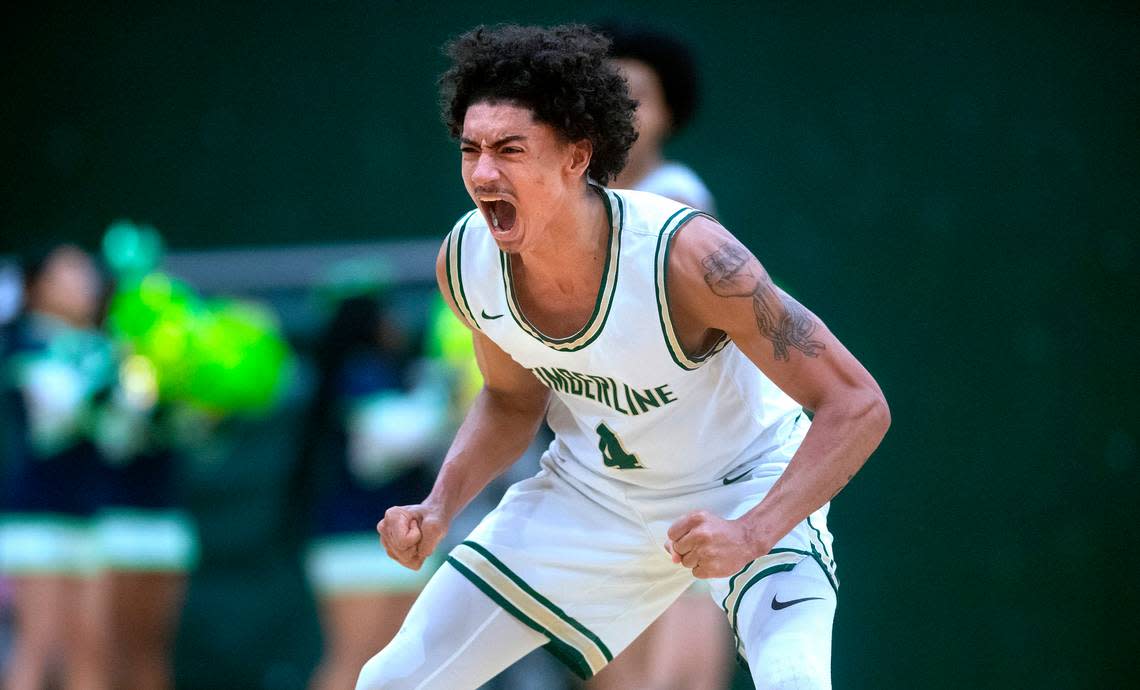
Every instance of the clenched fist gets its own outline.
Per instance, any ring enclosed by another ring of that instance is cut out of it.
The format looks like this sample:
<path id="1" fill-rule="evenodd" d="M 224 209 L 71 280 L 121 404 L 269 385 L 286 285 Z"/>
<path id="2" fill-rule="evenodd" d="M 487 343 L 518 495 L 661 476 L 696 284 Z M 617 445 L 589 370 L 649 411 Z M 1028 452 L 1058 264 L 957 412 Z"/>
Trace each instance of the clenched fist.
<path id="1" fill-rule="evenodd" d="M 413 570 L 419 570 L 427 557 L 431 554 L 446 533 L 448 525 L 434 510 L 422 504 L 406 506 L 397 506 L 389 508 L 377 526 L 381 541 L 389 556 L 401 564 Z"/>
<path id="2" fill-rule="evenodd" d="M 691 569 L 695 577 L 706 579 L 732 576 L 751 561 L 767 553 L 769 549 L 754 542 L 746 526 L 738 520 L 727 520 L 706 511 L 694 511 L 677 520 L 668 531 L 669 540 L 665 546 L 673 561 Z"/>

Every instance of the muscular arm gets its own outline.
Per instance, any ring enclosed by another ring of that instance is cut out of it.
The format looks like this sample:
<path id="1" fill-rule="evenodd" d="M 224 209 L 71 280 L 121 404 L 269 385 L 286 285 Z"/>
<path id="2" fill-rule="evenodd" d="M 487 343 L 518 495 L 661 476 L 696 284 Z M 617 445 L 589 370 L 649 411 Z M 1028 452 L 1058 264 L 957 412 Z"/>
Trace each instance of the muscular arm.
<path id="1" fill-rule="evenodd" d="M 880 442 L 890 423 L 889 411 L 882 392 L 870 374 L 815 315 L 774 284 L 759 261 L 745 247 L 714 220 L 699 217 L 677 234 L 670 257 L 668 287 L 675 325 L 690 343 L 698 344 L 717 331 L 726 332 L 739 349 L 779 387 L 814 414 L 812 426 L 788 467 L 763 500 L 737 521 L 737 536 L 747 543 L 748 560 L 767 553 L 789 530 L 833 497 L 849 482 Z"/>
<path id="2" fill-rule="evenodd" d="M 467 414 L 451 446 L 431 492 L 425 503 L 438 507 L 448 521 L 461 511 L 483 488 L 522 455 L 532 441 L 545 412 L 549 391 L 530 374 L 507 356 L 484 336 L 476 331 L 474 336 L 477 357 L 485 382 Z"/>
<path id="3" fill-rule="evenodd" d="M 545 413 L 550 390 L 479 331 L 473 330 L 474 347 L 484 386 L 475 399 L 452 443 L 432 491 L 425 503 L 438 506 L 449 520 L 460 511 L 491 481 L 522 455 L 532 440 Z M 441 291 L 453 311 L 458 313 L 449 295 L 443 249 L 437 260 L 437 279 Z"/>
<path id="4" fill-rule="evenodd" d="M 547 407 L 549 391 L 529 372 L 478 331 L 473 331 L 475 353 L 484 382 L 454 439 L 429 496 L 420 505 L 391 507 L 377 526 L 388 554 L 406 566 L 417 570 L 445 534 L 452 520 L 489 482 L 500 474 L 524 452 L 533 438 Z M 459 314 L 446 288 L 445 244 L 437 259 L 436 273 L 441 292 L 454 313 Z"/>
<path id="5" fill-rule="evenodd" d="M 745 321 L 742 333 L 738 328 L 735 335 L 743 336 L 746 341 L 758 335 L 771 343 L 773 359 L 777 361 L 791 361 L 791 349 L 799 350 L 805 357 L 816 358 L 827 348 L 825 343 L 813 337 L 822 325 L 814 315 L 772 283 L 763 268 L 747 249 L 733 239 L 726 239 L 710 251 L 708 246 L 697 248 L 699 253 L 706 253 L 700 260 L 704 281 L 712 295 L 722 298 L 741 298 L 749 300 L 755 324 Z M 740 310 L 741 304 L 731 304 L 730 309 Z M 731 323 L 731 319 L 724 319 L 725 326 Z M 700 295 L 709 301 L 709 295 Z"/>

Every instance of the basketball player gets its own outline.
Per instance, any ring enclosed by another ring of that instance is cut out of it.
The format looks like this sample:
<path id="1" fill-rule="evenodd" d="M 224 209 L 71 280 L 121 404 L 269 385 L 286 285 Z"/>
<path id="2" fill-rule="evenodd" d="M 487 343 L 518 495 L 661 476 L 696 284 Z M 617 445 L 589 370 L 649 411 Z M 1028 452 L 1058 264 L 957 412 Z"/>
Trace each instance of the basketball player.
<path id="1" fill-rule="evenodd" d="M 759 261 L 712 218 L 661 196 L 603 187 L 622 166 L 635 135 L 627 83 L 605 59 L 607 40 L 581 26 L 476 28 L 449 44 L 452 66 L 441 80 L 445 117 L 460 143 L 464 184 L 478 207 L 464 216 L 443 242 L 436 276 L 451 305 L 472 329 L 484 384 L 457 436 L 432 490 L 421 504 L 388 508 L 377 529 L 390 556 L 415 570 L 431 555 L 459 510 L 522 453 L 544 415 L 556 435 L 536 475 L 513 486 L 500 503 L 451 554 L 421 594 L 395 639 L 363 667 L 357 688 L 475 688 L 536 647 L 543 646 L 585 678 L 598 672 L 697 579 L 704 579 L 730 622 L 757 687 L 828 687 L 837 582 L 826 505 L 863 464 L 885 434 L 890 414 L 876 382 L 816 316 L 774 286 Z"/>

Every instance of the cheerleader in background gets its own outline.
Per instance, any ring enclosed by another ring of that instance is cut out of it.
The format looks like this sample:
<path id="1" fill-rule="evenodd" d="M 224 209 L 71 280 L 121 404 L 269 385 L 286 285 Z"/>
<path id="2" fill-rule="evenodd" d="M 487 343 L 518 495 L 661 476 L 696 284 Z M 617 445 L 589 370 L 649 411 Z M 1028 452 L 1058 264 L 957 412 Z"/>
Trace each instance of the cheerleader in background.
<path id="1" fill-rule="evenodd" d="M 157 376 L 150 360 L 123 350 L 118 363 L 118 377 L 96 410 L 92 435 L 101 451 L 104 487 L 95 521 L 95 533 L 107 598 L 113 687 L 135 690 L 167 690 L 173 687 L 171 655 L 189 571 L 197 562 L 198 544 L 196 532 L 181 504 L 175 451 L 169 444 L 170 433 L 163 428 L 167 409 L 158 403 Z"/>
<path id="2" fill-rule="evenodd" d="M 99 493 L 100 457 L 88 434 L 96 398 L 116 375 L 111 344 L 95 329 L 102 293 L 102 280 L 91 257 L 75 246 L 60 246 L 24 265 L 26 308 L 10 331 L 3 360 L 4 397 L 12 454 L 5 465 L 0 500 L 0 572 L 11 581 L 17 633 L 2 679 L 7 690 L 41 690 L 53 682 L 62 688 L 108 689 L 106 613 L 98 575 L 98 553 L 91 525 Z"/>
<path id="3" fill-rule="evenodd" d="M 307 572 L 318 600 L 325 646 L 322 660 L 309 686 L 314 690 L 336 690 L 353 687 L 361 665 L 395 635 L 414 599 L 439 563 L 431 562 L 418 572 L 405 569 L 389 558 L 379 544 L 375 528 L 376 516 L 389 506 L 405 504 L 431 488 L 435 458 L 448 433 L 447 392 L 428 375 L 413 387 L 406 386 L 408 372 L 405 338 L 380 297 L 366 294 L 341 299 L 315 347 L 318 382 L 312 403 L 302 462 L 315 489 L 315 533 L 307 552 Z"/>

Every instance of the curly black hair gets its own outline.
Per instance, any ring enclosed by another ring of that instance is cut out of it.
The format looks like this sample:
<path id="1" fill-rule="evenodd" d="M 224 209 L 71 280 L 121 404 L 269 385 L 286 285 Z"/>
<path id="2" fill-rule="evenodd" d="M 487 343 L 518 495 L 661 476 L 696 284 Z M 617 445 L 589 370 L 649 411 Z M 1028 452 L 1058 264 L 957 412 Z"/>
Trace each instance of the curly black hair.
<path id="1" fill-rule="evenodd" d="M 452 65 L 440 78 L 440 100 L 443 119 L 453 137 L 459 138 L 468 106 L 481 101 L 515 103 L 531 110 L 536 121 L 550 125 L 569 141 L 591 140 L 593 152 L 588 171 L 589 176 L 604 185 L 624 168 L 630 147 L 637 136 L 634 124 L 635 101 L 630 97 L 627 82 L 606 59 L 609 40 L 583 25 L 571 24 L 549 28 L 517 25 L 479 26 L 448 43 L 443 51 L 452 59 Z"/>
<path id="2" fill-rule="evenodd" d="M 672 133 L 676 134 L 690 122 L 696 111 L 699 103 L 699 79 L 696 61 L 690 48 L 676 36 L 649 25 L 627 21 L 606 20 L 593 28 L 611 40 L 610 57 L 631 59 L 645 63 L 655 72 L 661 83 L 665 100 L 672 116 Z"/>

